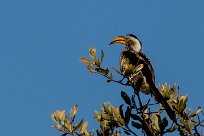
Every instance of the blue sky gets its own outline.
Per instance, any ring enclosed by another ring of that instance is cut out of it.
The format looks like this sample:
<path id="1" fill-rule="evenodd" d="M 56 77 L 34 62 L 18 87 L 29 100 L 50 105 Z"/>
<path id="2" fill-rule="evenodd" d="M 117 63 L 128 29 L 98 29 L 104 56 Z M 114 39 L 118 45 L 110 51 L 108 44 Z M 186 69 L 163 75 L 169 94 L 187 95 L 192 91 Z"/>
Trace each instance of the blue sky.
<path id="1" fill-rule="evenodd" d="M 57 109 L 64 110 L 68 110 L 76 104 L 79 104 L 79 119 L 83 116 L 85 120 L 89 120 L 89 125 L 88 129 L 96 129 L 96 122 L 93 118 L 93 112 L 95 109 L 99 110 L 102 102 L 109 101 L 118 106 L 122 101 L 120 97 L 120 91 L 126 89 L 116 84 L 107 84 L 104 78 L 97 75 L 92 74 L 87 71 L 85 66 L 78 61 L 81 56 L 88 57 L 88 49 L 95 46 L 98 50 L 103 49 L 105 53 L 104 65 L 119 67 L 119 54 L 123 47 L 121 46 L 108 46 L 108 44 L 115 36 L 130 33 L 137 35 L 143 43 L 143 50 L 152 62 L 155 70 L 157 85 L 166 82 L 172 84 L 177 83 L 180 87 L 181 95 L 189 94 L 189 105 L 193 108 L 203 104 L 204 91 L 204 71 L 203 53 L 204 47 L 204 15 L 203 0 L 191 1 L 190 0 L 152 1 L 129 0 L 125 1 L 120 0 L 116 1 L 97 1 L 92 0 L 88 1 L 70 0 L 0 0 L 0 108 L 0 135 L 31 136 L 56 136 L 60 134 L 55 130 L 50 127 L 53 123 L 49 115 Z"/>

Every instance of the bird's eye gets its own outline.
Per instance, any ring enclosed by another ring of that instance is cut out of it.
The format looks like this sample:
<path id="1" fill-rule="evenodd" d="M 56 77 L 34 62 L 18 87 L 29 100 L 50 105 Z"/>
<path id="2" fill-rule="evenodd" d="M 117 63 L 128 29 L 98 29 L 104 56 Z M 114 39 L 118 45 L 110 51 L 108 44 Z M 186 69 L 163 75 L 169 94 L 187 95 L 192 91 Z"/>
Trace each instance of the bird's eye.
<path id="1" fill-rule="evenodd" d="M 127 37 L 125 41 L 128 42 L 129 42 L 129 39 Z"/>

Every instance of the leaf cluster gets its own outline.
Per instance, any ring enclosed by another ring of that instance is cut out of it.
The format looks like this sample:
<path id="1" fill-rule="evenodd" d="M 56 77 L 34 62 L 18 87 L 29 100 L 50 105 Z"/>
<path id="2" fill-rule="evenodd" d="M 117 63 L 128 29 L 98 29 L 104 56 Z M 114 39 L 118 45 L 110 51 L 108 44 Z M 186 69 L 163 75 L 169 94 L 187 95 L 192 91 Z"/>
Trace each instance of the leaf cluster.
<path id="1" fill-rule="evenodd" d="M 172 111 L 176 113 L 176 120 L 174 120 L 164 111 L 168 111 L 162 105 L 158 99 L 153 97 L 150 95 L 143 95 L 148 93 L 143 92 L 140 90 L 136 90 L 141 87 L 135 89 L 128 80 L 128 75 L 130 76 L 132 72 L 136 73 L 140 73 L 141 69 L 143 69 L 143 65 L 134 66 L 130 65 L 126 65 L 126 71 L 123 73 L 115 68 L 112 69 L 121 76 L 121 79 L 119 80 L 113 78 L 112 73 L 108 68 L 103 68 L 102 64 L 104 57 L 104 52 L 101 50 L 100 58 L 97 58 L 95 48 L 89 49 L 89 54 L 91 59 L 83 58 L 85 57 L 79 58 L 81 62 L 87 65 L 87 69 L 92 73 L 95 73 L 104 76 L 108 82 L 113 82 L 118 83 L 124 86 L 130 86 L 133 88 L 133 92 L 130 97 L 125 91 L 121 91 L 121 97 L 125 103 L 115 108 L 110 102 L 106 103 L 105 102 L 101 108 L 101 111 L 95 111 L 94 114 L 98 122 L 100 129 L 95 130 L 98 136 L 120 136 L 122 132 L 128 135 L 133 135 L 137 136 L 140 130 L 144 135 L 155 136 L 161 136 L 167 133 L 171 133 L 176 131 L 183 136 L 188 135 L 199 136 L 203 134 L 199 131 L 204 128 L 204 121 L 202 109 L 203 108 L 199 107 L 194 111 L 189 107 L 187 105 L 188 99 L 188 95 L 180 96 L 179 89 L 176 84 L 171 87 L 166 83 L 161 85 L 157 87 L 163 98 L 167 103 Z M 83 119 L 78 123 L 74 123 L 75 116 L 78 110 L 78 106 L 75 106 L 73 110 L 70 110 L 70 118 L 68 118 L 64 111 L 55 111 L 52 115 L 52 120 L 56 123 L 52 126 L 59 130 L 65 133 L 63 134 L 92 136 L 95 132 L 88 132 L 86 128 L 87 128 L 88 122 L 83 123 Z M 146 100 L 141 98 L 146 97 Z M 126 82 L 123 81 L 127 78 Z M 140 82 L 136 83 L 139 84 Z"/>
<path id="2" fill-rule="evenodd" d="M 102 63 L 104 58 L 104 54 L 103 50 L 101 50 L 101 54 L 100 56 L 102 57 L 98 58 L 97 58 L 96 54 L 96 50 L 95 48 L 91 48 L 90 50 L 89 48 L 89 54 L 91 58 L 91 60 L 88 59 L 83 57 L 81 58 L 80 59 L 81 62 L 87 65 L 87 68 L 90 72 L 95 73 L 101 74 L 106 76 L 109 72 L 109 69 L 107 68 L 105 69 L 101 68 L 101 63 Z"/>
<path id="3" fill-rule="evenodd" d="M 100 130 L 97 130 L 97 132 L 98 136 L 111 135 L 115 136 L 119 136 L 120 134 L 121 133 L 117 131 L 113 131 L 117 128 L 118 128 L 122 127 L 125 123 L 125 122 L 121 114 L 121 109 L 118 107 L 114 107 L 109 101 L 108 103 L 104 103 L 102 108 L 101 109 L 101 113 L 97 111 L 94 112 L 95 116 L 95 117 L 100 125 Z"/>
<path id="4" fill-rule="evenodd" d="M 103 50 L 101 50 L 100 57 L 97 57 L 96 53 L 96 49 L 95 48 L 91 48 L 90 50 L 89 48 L 89 55 L 91 58 L 92 59 L 88 59 L 84 57 L 81 57 L 80 60 L 81 62 L 87 65 L 87 68 L 89 72 L 99 74 L 107 78 L 107 82 L 115 82 L 125 85 L 127 85 L 127 83 L 122 83 L 123 80 L 117 81 L 113 79 L 113 75 L 109 68 L 105 67 L 102 67 L 102 63 L 104 58 L 104 54 Z M 112 67 L 113 70 L 120 75 L 122 75 L 122 73 L 118 70 L 116 68 Z"/>
<path id="5" fill-rule="evenodd" d="M 90 132 L 87 131 L 88 121 L 84 122 L 83 119 L 78 123 L 75 122 L 75 117 L 78 110 L 78 106 L 76 105 L 75 104 L 74 109 L 70 109 L 70 118 L 68 118 L 68 116 L 66 114 L 65 110 L 61 111 L 60 110 L 56 110 L 52 115 L 51 113 L 51 117 L 55 124 L 51 127 L 55 128 L 60 131 L 64 133 L 63 134 L 62 136 L 65 136 L 69 134 L 72 135 L 77 134 L 75 135 L 82 136 L 92 136 L 94 135 L 94 131 Z"/>

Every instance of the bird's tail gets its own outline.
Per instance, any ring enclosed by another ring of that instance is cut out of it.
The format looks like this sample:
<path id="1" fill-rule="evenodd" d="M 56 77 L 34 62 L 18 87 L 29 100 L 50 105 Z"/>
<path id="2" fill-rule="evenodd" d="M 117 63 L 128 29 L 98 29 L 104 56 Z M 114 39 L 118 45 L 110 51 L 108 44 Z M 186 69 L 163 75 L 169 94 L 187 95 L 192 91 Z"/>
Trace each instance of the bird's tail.
<path id="1" fill-rule="evenodd" d="M 153 82 L 149 81 L 151 82 L 148 82 L 150 86 L 153 96 L 154 95 L 158 102 L 162 104 L 162 105 L 165 109 L 167 113 L 171 120 L 173 120 L 175 123 L 176 119 L 176 114 L 175 113 L 171 108 L 167 102 L 159 91 L 158 89 Z"/>
<path id="2" fill-rule="evenodd" d="M 146 79 L 147 75 L 145 77 L 142 71 L 140 70 L 143 69 L 144 65 L 142 64 L 140 65 L 138 65 L 133 72 L 128 78 L 129 82 L 132 84 L 133 88 L 137 90 L 141 90 L 143 93 L 147 94 L 152 93 L 154 95 L 158 102 L 162 104 L 171 120 L 176 121 L 176 115 L 175 113 L 171 108 L 160 92 L 155 85 L 155 83 L 151 79 L 153 78 L 147 78 Z"/>

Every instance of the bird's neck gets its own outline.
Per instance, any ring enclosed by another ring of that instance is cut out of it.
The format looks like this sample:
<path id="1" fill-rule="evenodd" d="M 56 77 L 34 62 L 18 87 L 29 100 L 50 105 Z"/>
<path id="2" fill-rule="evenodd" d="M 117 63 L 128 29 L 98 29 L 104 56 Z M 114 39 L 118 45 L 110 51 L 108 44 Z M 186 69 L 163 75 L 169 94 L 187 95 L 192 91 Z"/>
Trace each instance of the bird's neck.
<path id="1" fill-rule="evenodd" d="M 141 46 L 137 47 L 138 46 L 126 46 L 124 50 L 124 51 L 128 51 L 133 53 L 136 54 L 137 54 L 141 52 Z"/>
<path id="2" fill-rule="evenodd" d="M 141 47 L 140 43 L 136 43 L 138 44 L 132 45 L 129 47 L 133 49 L 131 50 L 133 50 L 137 53 L 139 53 L 140 52 L 142 47 Z"/>

